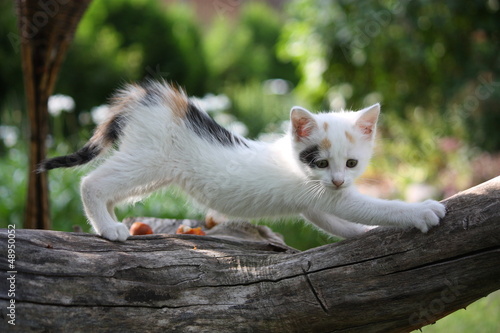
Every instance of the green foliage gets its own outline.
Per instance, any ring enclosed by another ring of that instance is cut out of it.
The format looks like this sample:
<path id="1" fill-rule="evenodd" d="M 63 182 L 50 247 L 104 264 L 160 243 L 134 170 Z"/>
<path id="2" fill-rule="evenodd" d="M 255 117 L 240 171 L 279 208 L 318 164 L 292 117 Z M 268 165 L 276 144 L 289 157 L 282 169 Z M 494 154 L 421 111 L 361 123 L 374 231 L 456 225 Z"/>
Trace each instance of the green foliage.
<path id="1" fill-rule="evenodd" d="M 277 94 L 272 92 L 267 85 L 257 81 L 253 81 L 246 84 L 238 84 L 227 86 L 224 92 L 229 96 L 233 103 L 232 108 L 232 113 L 248 127 L 249 132 L 248 137 L 255 138 L 260 134 L 264 132 L 271 133 L 284 131 L 278 126 L 281 122 L 288 119 L 290 109 L 294 105 L 299 104 L 294 96 L 288 92 L 283 94 Z M 278 81 L 284 84 L 286 82 Z"/>
<path id="2" fill-rule="evenodd" d="M 23 100 L 23 86 L 21 65 L 20 52 L 20 37 L 18 31 L 13 1 L 0 1 L 0 36 L 3 36 L 0 40 L 0 58 L 1 62 L 0 71 L 0 115 L 6 105 L 19 105 L 19 101 Z"/>
<path id="3" fill-rule="evenodd" d="M 433 184 L 442 191 L 435 199 L 446 197 L 468 187 L 474 185 L 471 176 L 473 172 L 472 163 L 477 157 L 477 152 L 465 143 L 453 136 L 465 130 L 462 123 L 452 121 L 449 117 L 430 112 L 422 108 L 416 108 L 403 119 L 396 114 L 383 114 L 379 122 L 379 137 L 377 149 L 365 178 L 381 179 L 381 175 L 389 175 L 396 184 L 399 192 L 393 193 L 393 197 L 405 199 L 404 191 L 412 184 Z"/>
<path id="4" fill-rule="evenodd" d="M 404 117 L 416 107 L 444 114 L 450 110 L 461 113 L 468 118 L 467 125 L 471 134 L 468 139 L 476 145 L 491 150 L 500 150 L 500 135 L 496 125 L 500 116 L 500 83 L 494 79 L 500 74 L 500 63 L 497 58 L 500 53 L 500 22 L 497 2 L 477 1 L 462 2 L 450 1 L 367 1 L 359 2 L 345 1 L 295 0 L 289 6 L 290 21 L 285 25 L 279 49 L 282 58 L 293 60 L 299 67 L 302 76 L 297 90 L 314 103 L 329 106 L 348 106 L 361 107 L 367 103 L 367 97 L 376 93 L 384 103 L 384 109 Z M 335 86 L 349 84 L 352 88 L 347 95 L 338 96 Z"/>
<path id="5" fill-rule="evenodd" d="M 81 21 L 73 43 L 61 72 L 57 91 L 74 97 L 80 108 L 87 109 L 104 103 L 109 95 L 121 83 L 150 77 L 157 78 L 161 77 L 179 84 L 195 94 L 201 93 L 205 90 L 203 77 L 207 74 L 201 44 L 201 37 L 194 15 L 186 7 L 176 6 L 164 8 L 159 2 L 138 0 L 94 1 Z"/>
<path id="6" fill-rule="evenodd" d="M 261 81 L 272 78 L 281 78 L 295 83 L 298 79 L 294 66 L 286 61 L 279 60 L 274 50 L 280 35 L 283 19 L 276 14 L 273 10 L 263 3 L 246 2 L 241 10 L 240 19 L 237 25 L 222 16 L 216 18 L 206 36 L 204 44 L 206 61 L 208 65 L 211 81 L 211 87 L 216 90 L 221 86 L 245 83 L 255 81 Z"/>

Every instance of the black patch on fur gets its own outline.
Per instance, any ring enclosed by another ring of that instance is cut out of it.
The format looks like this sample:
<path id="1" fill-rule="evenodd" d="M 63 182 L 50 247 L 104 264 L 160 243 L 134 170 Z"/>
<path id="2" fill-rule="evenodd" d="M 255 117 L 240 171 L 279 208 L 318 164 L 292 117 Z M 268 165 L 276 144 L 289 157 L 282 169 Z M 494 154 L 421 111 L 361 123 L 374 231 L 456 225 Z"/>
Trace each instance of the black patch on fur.
<path id="1" fill-rule="evenodd" d="M 316 162 L 319 157 L 319 146 L 317 145 L 313 145 L 300 152 L 299 157 L 300 161 L 312 168 L 316 168 L 315 162 Z"/>
<path id="2" fill-rule="evenodd" d="M 187 123 L 190 129 L 192 129 L 199 137 L 227 146 L 244 145 L 242 146 L 248 147 L 244 139 L 235 135 L 217 123 L 207 114 L 198 109 L 193 103 L 189 102 L 186 117 Z"/>
<path id="3" fill-rule="evenodd" d="M 39 164 L 37 171 L 42 172 L 53 169 L 58 168 L 65 167 L 73 167 L 79 165 L 86 164 L 97 156 L 102 151 L 98 146 L 90 145 L 85 145 L 82 149 L 72 154 L 64 156 L 61 156 L 45 160 Z"/>
<path id="4" fill-rule="evenodd" d="M 114 116 L 114 118 L 110 124 L 106 129 L 106 131 L 104 135 L 107 142 L 112 143 L 116 142 L 119 138 L 122 133 L 122 129 L 125 118 L 122 114 L 118 114 Z"/>

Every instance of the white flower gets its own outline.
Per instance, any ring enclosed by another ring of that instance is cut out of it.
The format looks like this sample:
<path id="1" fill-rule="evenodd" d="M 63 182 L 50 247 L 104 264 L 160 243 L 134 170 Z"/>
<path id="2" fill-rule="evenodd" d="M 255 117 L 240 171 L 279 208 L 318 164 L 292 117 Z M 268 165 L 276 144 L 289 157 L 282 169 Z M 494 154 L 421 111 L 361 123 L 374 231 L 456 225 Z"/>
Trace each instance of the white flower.
<path id="1" fill-rule="evenodd" d="M 191 97 L 190 99 L 194 101 L 199 107 L 207 112 L 218 112 L 226 110 L 230 108 L 231 104 L 230 100 L 227 96 L 223 94 L 217 95 L 212 94 L 208 94 L 201 98 Z"/>
<path id="2" fill-rule="evenodd" d="M 51 115 L 56 117 L 60 115 L 62 111 L 70 112 L 74 111 L 75 103 L 72 97 L 66 95 L 58 94 L 59 95 L 54 95 L 49 97 L 48 104 L 48 111 Z"/>
<path id="3" fill-rule="evenodd" d="M 102 105 L 92 108 L 91 112 L 91 116 L 93 121 L 96 125 L 98 125 L 105 121 L 108 117 L 110 110 L 109 106 L 107 105 Z"/>
<path id="4" fill-rule="evenodd" d="M 245 137 L 248 133 L 248 129 L 246 125 L 241 122 L 237 121 L 233 121 L 235 122 L 230 123 L 226 126 L 228 130 L 237 135 Z"/>
<path id="5" fill-rule="evenodd" d="M 0 125 L 0 139 L 4 140 L 4 145 L 7 147 L 12 147 L 17 143 L 18 139 L 18 130 L 16 127 L 10 126 L 6 126 L 2 125 L 1 127 Z"/>

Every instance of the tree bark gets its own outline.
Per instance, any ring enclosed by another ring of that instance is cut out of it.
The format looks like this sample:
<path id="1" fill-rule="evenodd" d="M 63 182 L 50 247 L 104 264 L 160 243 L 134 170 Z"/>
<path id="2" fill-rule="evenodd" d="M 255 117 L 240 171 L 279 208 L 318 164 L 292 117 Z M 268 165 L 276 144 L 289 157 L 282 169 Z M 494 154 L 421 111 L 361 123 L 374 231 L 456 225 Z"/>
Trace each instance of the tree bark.
<path id="1" fill-rule="evenodd" d="M 11 267 L 6 254 L 10 230 L 1 229 L 0 285 L 1 331 L 99 332 L 131 332 L 135 331 L 178 332 L 408 332 L 433 322 L 500 288 L 500 176 L 492 180 L 445 200 L 448 212 L 441 225 L 424 234 L 416 230 L 375 229 L 362 236 L 302 252 L 296 251 L 274 242 L 262 242 L 205 236 L 158 234 L 132 237 L 124 243 L 111 242 L 90 234 L 35 230 L 15 230 L 15 261 Z M 15 299 L 15 326 L 8 325 L 9 304 Z M 13 287 L 16 293 L 14 298 L 7 294 Z"/>
<path id="2" fill-rule="evenodd" d="M 53 91 L 60 66 L 70 44 L 79 21 L 91 0 L 67 1 L 60 3 L 56 1 L 24 0 L 17 0 L 16 4 L 20 36 L 21 56 L 23 68 L 24 82 L 29 120 L 29 163 L 28 192 L 24 228 L 33 228 L 50 229 L 48 182 L 47 173 L 36 173 L 37 166 L 46 156 L 46 143 L 48 132 L 48 112 L 47 107 L 48 99 Z"/>

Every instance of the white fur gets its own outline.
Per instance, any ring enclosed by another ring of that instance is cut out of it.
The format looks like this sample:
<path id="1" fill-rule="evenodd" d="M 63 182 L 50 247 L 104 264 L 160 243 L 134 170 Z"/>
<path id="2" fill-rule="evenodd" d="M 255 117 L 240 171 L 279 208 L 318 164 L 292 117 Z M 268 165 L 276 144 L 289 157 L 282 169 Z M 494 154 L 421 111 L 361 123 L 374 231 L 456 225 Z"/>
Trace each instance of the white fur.
<path id="1" fill-rule="evenodd" d="M 242 218 L 273 217 L 300 214 L 327 232 L 345 237 L 355 236 L 369 229 L 366 225 L 386 225 L 404 227 L 415 227 L 424 232 L 436 225 L 445 214 L 445 207 L 438 202 L 408 203 L 375 199 L 359 194 L 355 189 L 354 180 L 361 175 L 367 165 L 372 153 L 375 124 L 371 135 L 363 133 L 361 118 L 367 111 L 375 121 L 379 111 L 379 105 L 357 112 L 310 114 L 315 123 L 309 135 L 299 140 L 294 133 L 293 126 L 288 133 L 274 143 L 267 143 L 245 140 L 246 145 L 224 146 L 198 136 L 179 118 L 172 111 L 175 106 L 165 101 L 152 106 L 133 103 L 127 113 L 127 121 L 117 150 L 103 163 L 82 180 L 81 191 L 86 214 L 97 233 L 110 240 L 125 241 L 129 235 L 127 228 L 115 220 L 114 207 L 118 202 L 140 198 L 166 185 L 176 184 L 202 205 L 228 216 Z M 309 145 L 319 142 L 325 137 L 331 142 L 331 148 L 322 155 L 331 164 L 327 169 L 311 169 L 298 159 L 298 154 Z M 345 160 L 353 157 L 359 161 L 357 167 L 350 169 L 345 166 Z M 353 134 L 355 140 L 352 144 L 345 135 L 346 130 Z M 343 184 L 338 188 L 332 184 L 333 179 L 342 180 Z M 165 85 L 166 95 L 173 92 Z M 328 123 L 328 129 L 324 130 L 324 122 Z"/>

